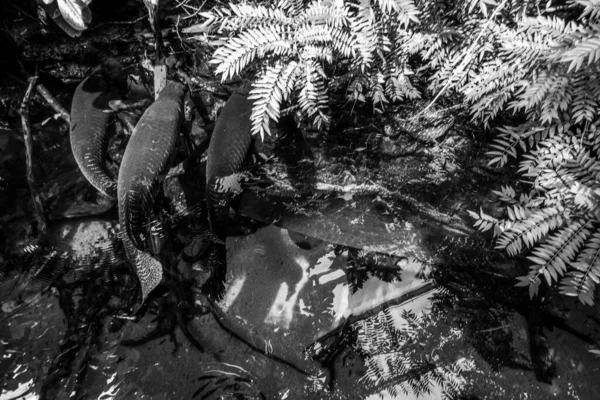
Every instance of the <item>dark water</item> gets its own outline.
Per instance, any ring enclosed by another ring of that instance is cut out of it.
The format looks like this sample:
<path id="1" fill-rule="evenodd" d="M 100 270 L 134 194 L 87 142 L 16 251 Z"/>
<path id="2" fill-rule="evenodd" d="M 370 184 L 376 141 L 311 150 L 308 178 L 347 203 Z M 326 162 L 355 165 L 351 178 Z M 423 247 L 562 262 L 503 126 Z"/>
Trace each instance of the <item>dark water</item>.
<path id="1" fill-rule="evenodd" d="M 157 292 L 135 321 L 115 317 L 127 290 L 127 270 L 90 269 L 84 262 L 61 278 L 56 291 L 49 291 L 34 300 L 34 291 L 23 296 L 31 303 L 2 321 L 4 399 L 17 383 L 35 382 L 29 398 L 63 398 L 74 390 L 77 398 L 216 399 L 220 398 L 315 399 L 418 398 L 545 399 L 550 397 L 593 399 L 598 362 L 581 339 L 559 328 L 544 330 L 557 372 L 550 385 L 535 380 L 528 338 L 528 320 L 508 304 L 497 301 L 506 288 L 486 288 L 485 275 L 470 266 L 448 266 L 446 271 L 404 259 L 369 255 L 296 235 L 272 225 L 249 235 L 231 237 L 228 241 L 228 292 L 223 302 L 209 305 L 192 286 L 179 286 L 176 296 L 169 287 Z M 593 336 L 599 333 L 590 310 L 565 301 L 561 306 L 570 323 Z M 201 266 L 179 265 L 184 278 L 202 278 Z M 383 277 L 373 277 L 372 258 L 392 272 Z M 155 331 L 155 338 L 126 347 L 122 341 L 141 338 Z M 8 316 L 12 303 L 3 302 L 3 316 Z M 117 248 L 107 260 L 119 260 Z M 467 287 L 481 279 L 479 290 Z M 94 233 L 91 225 L 81 230 Z M 114 291 L 105 290 L 108 283 Z"/>

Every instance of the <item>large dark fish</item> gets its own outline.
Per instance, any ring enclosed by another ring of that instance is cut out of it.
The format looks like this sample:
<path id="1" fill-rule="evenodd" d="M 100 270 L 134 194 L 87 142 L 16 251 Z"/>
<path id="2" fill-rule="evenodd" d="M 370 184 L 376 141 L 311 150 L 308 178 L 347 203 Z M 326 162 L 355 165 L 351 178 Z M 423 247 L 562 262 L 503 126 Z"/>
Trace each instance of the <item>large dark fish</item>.
<path id="1" fill-rule="evenodd" d="M 214 242 L 210 252 L 211 276 L 202 289 L 211 298 L 215 300 L 221 299 L 225 291 L 224 283 L 226 275 L 226 249 L 225 244 L 227 233 L 227 220 L 232 199 L 241 189 L 241 182 L 238 173 L 247 155 L 252 142 L 251 127 L 251 115 L 253 102 L 248 97 L 249 85 L 234 94 L 227 101 L 217 120 L 208 149 L 206 172 L 206 197 L 210 227 Z"/>
<path id="2" fill-rule="evenodd" d="M 440 262 L 450 248 L 470 247 L 474 241 L 469 235 L 471 230 L 460 222 L 446 223 L 433 220 L 420 213 L 415 213 L 408 209 L 393 208 L 384 201 L 372 196 L 356 196 L 347 200 L 337 198 L 326 201 L 327 206 L 308 215 L 287 210 L 283 212 L 276 224 L 287 230 L 335 244 L 364 250 L 366 252 L 374 252 L 427 262 Z"/>
<path id="3" fill-rule="evenodd" d="M 159 283 L 162 278 L 162 265 L 145 250 L 148 221 L 153 209 L 155 197 L 160 187 L 161 180 L 167 172 L 174 155 L 182 123 L 184 118 L 183 107 L 184 86 L 174 82 L 168 82 L 156 101 L 147 109 L 138 122 L 128 143 L 121 163 L 118 180 L 118 195 L 119 217 L 124 245 L 130 262 L 135 266 L 142 287 L 142 302 Z"/>
<path id="4" fill-rule="evenodd" d="M 236 92 L 229 98 L 219 116 L 213 131 L 208 150 L 206 172 L 206 198 L 209 215 L 210 228 L 219 239 L 224 239 L 226 234 L 226 219 L 228 215 L 232 197 L 238 192 L 239 184 L 238 173 L 252 143 L 251 126 L 250 116 L 251 116 L 253 102 L 248 97 L 248 91 Z"/>
<path id="5" fill-rule="evenodd" d="M 99 67 L 80 83 L 74 94 L 71 110 L 71 120 L 70 139 L 73 155 L 81 171 L 88 181 L 98 190 L 105 195 L 114 199 L 117 194 L 117 184 L 107 171 L 105 159 L 108 143 L 110 138 L 108 133 L 107 126 L 112 116 L 109 111 L 108 102 L 111 98 L 106 88 L 106 84 L 102 76 L 101 68 Z"/>
<path id="6" fill-rule="evenodd" d="M 423 206 L 417 211 L 411 206 L 409 196 L 400 196 L 391 204 L 375 195 L 343 195 L 332 196 L 335 192 L 321 191 L 320 199 L 304 200 L 304 206 L 299 198 L 284 197 L 270 194 L 265 196 L 250 192 L 243 193 L 238 200 L 238 213 L 250 218 L 267 223 L 274 220 L 276 225 L 295 233 L 327 242 L 352 248 L 430 263 L 442 262 L 459 255 L 463 251 L 486 245 L 485 241 L 472 235 L 474 231 L 458 218 L 442 218 L 431 208 Z M 315 195 L 320 190 L 314 189 Z"/>

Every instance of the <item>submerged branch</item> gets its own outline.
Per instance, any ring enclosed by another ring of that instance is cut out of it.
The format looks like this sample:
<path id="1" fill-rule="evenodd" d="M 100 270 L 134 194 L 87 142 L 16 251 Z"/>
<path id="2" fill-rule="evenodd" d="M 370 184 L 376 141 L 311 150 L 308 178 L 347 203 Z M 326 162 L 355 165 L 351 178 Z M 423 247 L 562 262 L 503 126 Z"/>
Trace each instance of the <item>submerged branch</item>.
<path id="1" fill-rule="evenodd" d="M 34 206 L 34 213 L 37 223 L 37 232 L 38 236 L 45 235 L 47 224 L 43 203 L 36 184 L 33 169 L 33 143 L 30 126 L 29 115 L 29 102 L 32 92 L 37 80 L 37 76 L 36 76 L 29 79 L 29 85 L 21 103 L 19 111 L 21 118 L 24 139 L 25 143 L 26 157 L 27 181 L 29 186 Z"/>
<path id="2" fill-rule="evenodd" d="M 38 83 L 36 86 L 36 90 L 46 101 L 54 110 L 54 111 L 60 115 L 65 122 L 70 125 L 70 115 L 58 101 L 42 84 Z M 31 83 L 31 77 L 30 80 Z"/>

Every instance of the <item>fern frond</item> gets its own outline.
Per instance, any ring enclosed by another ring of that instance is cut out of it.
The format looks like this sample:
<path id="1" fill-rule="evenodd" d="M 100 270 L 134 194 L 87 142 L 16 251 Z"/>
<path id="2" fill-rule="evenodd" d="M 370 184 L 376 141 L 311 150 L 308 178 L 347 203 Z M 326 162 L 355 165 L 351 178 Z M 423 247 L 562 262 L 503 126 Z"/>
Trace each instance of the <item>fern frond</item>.
<path id="1" fill-rule="evenodd" d="M 550 127 L 547 129 L 537 130 L 530 132 L 536 137 L 532 138 L 534 142 L 541 137 L 547 136 L 545 140 L 538 141 L 536 150 L 531 150 L 523 157 L 524 159 L 520 164 L 519 171 L 523 176 L 534 179 L 534 186 L 538 188 L 543 187 L 550 189 L 554 187 L 563 180 L 564 174 L 561 174 L 561 169 L 565 162 L 572 159 L 577 145 L 566 133 L 555 133 L 567 126 L 562 124 Z"/>
<path id="2" fill-rule="evenodd" d="M 579 4 L 585 7 L 580 17 L 582 19 L 588 18 L 592 21 L 597 21 L 600 17 L 600 0 L 576 0 L 573 2 Z"/>
<path id="3" fill-rule="evenodd" d="M 376 112 L 382 113 L 384 112 L 385 104 L 389 103 L 386 97 L 385 92 L 383 85 L 384 81 L 384 77 L 382 73 L 372 75 L 370 86 L 371 89 L 369 95 L 373 102 L 373 107 Z"/>
<path id="4" fill-rule="evenodd" d="M 296 14 L 298 19 L 299 24 L 309 23 L 316 24 L 325 24 L 333 28 L 339 28 L 348 26 L 349 13 L 348 7 L 341 2 L 330 2 L 314 1 L 308 4 L 303 12 Z"/>
<path id="5" fill-rule="evenodd" d="M 448 52 L 445 47 L 450 46 L 461 37 L 459 32 L 449 27 L 442 27 L 439 32 L 410 32 L 402 44 L 402 50 L 408 54 L 412 55 L 417 53 L 425 60 L 429 60 L 429 67 L 433 69 L 440 65 L 445 56 Z"/>
<path id="6" fill-rule="evenodd" d="M 332 63 L 334 58 L 331 48 L 327 47 L 317 46 L 312 45 L 308 45 L 303 47 L 302 51 L 299 55 L 300 60 L 303 62 L 309 60 L 313 60 L 319 62 L 323 62 Z"/>
<path id="7" fill-rule="evenodd" d="M 581 71 L 574 74 L 572 79 L 572 83 L 570 87 L 572 99 L 571 106 L 571 118 L 573 118 L 575 123 L 578 123 L 582 121 L 593 121 L 597 114 L 598 104 L 596 95 L 600 94 L 600 85 L 594 71 Z"/>
<path id="8" fill-rule="evenodd" d="M 568 22 L 564 19 L 557 16 L 538 16 L 536 17 L 523 18 L 519 23 L 521 32 L 527 32 L 531 34 L 537 34 L 541 35 L 540 42 L 544 42 L 553 47 L 555 47 L 562 43 L 564 43 L 565 35 L 578 30 L 579 26 L 572 21 Z"/>
<path id="9" fill-rule="evenodd" d="M 596 189 L 600 188 L 600 162 L 586 149 L 577 150 L 577 155 L 573 159 L 568 161 L 564 164 L 564 168 L 568 170 L 571 173 L 578 183 L 589 186 L 592 189 Z"/>
<path id="10" fill-rule="evenodd" d="M 499 91 L 483 98 L 478 102 L 471 106 L 471 111 L 473 115 L 472 121 L 478 120 L 482 121 L 485 127 L 489 127 L 489 123 L 493 119 L 502 111 L 512 95 L 514 88 L 513 86 L 509 86 L 506 91 Z"/>
<path id="11" fill-rule="evenodd" d="M 355 17 L 349 18 L 350 30 L 354 33 L 354 37 L 356 44 L 356 59 L 352 61 L 364 72 L 369 67 L 373 61 L 373 51 L 376 47 L 378 39 L 374 26 L 375 22 L 370 13 L 367 13 L 362 17 L 359 12 L 359 17 Z"/>
<path id="12" fill-rule="evenodd" d="M 536 179 L 540 172 L 548 168 L 554 168 L 561 165 L 563 161 L 571 158 L 571 145 L 568 137 L 568 133 L 571 128 L 571 122 L 553 124 L 546 127 L 532 126 L 530 123 L 528 129 L 523 129 L 520 133 L 522 148 L 530 152 L 524 155 L 522 160 L 519 165 L 519 171 L 523 176 Z M 554 140 L 551 142 L 546 142 L 549 140 Z M 536 150 L 529 149 L 536 148 Z"/>
<path id="13" fill-rule="evenodd" d="M 376 0 L 384 14 L 394 14 L 399 23 L 399 27 L 406 29 L 411 21 L 415 23 L 419 23 L 418 16 L 420 12 L 412 0 Z"/>
<path id="14" fill-rule="evenodd" d="M 288 99 L 294 88 L 301 66 L 296 62 L 293 61 L 288 64 L 278 63 L 272 67 L 268 67 L 254 84 L 250 94 L 249 98 L 255 100 L 251 117 L 252 125 L 251 131 L 253 135 L 259 135 L 263 140 L 266 133 L 270 135 L 269 123 L 270 119 L 277 121 L 279 118 L 281 103 Z"/>
<path id="15" fill-rule="evenodd" d="M 569 296 L 578 297 L 583 304 L 594 305 L 594 295 L 595 285 L 600 283 L 600 233 L 597 228 L 586 243 L 575 262 L 571 264 L 575 270 L 568 273 L 560 282 L 560 290 L 562 294 Z"/>
<path id="16" fill-rule="evenodd" d="M 561 226 L 564 222 L 563 215 L 563 209 L 559 207 L 549 207 L 532 213 L 527 219 L 517 222 L 504 232 L 498 239 L 496 249 L 504 249 L 512 256 L 519 254 L 523 251 L 523 247 L 530 248 L 533 246 L 551 231 Z"/>
<path id="17" fill-rule="evenodd" d="M 518 109 L 528 111 L 542 102 L 542 101 L 549 93 L 553 92 L 556 85 L 557 75 L 556 71 L 541 71 L 537 76 L 535 81 L 530 84 L 525 90 L 518 95 L 516 100 L 510 104 L 509 109 Z"/>
<path id="18" fill-rule="evenodd" d="M 498 128 L 500 135 L 496 138 L 490 146 L 493 149 L 485 153 L 491 158 L 488 164 L 489 166 L 497 165 L 502 168 L 508 161 L 509 156 L 515 158 L 517 155 L 517 146 L 524 147 L 521 137 L 523 132 L 528 128 L 528 125 L 521 125 L 516 127 L 506 126 Z"/>
<path id="19" fill-rule="evenodd" d="M 405 99 L 413 100 L 418 99 L 422 96 L 420 93 L 411 83 L 406 74 L 400 71 L 395 73 L 391 73 L 385 83 L 385 92 L 388 97 L 393 101 L 401 101 Z"/>
<path id="20" fill-rule="evenodd" d="M 322 78 L 323 74 L 318 64 L 308 61 L 305 65 L 304 74 L 300 77 L 304 86 L 300 92 L 298 97 L 298 101 L 301 108 L 309 117 L 313 119 L 313 123 L 316 127 L 327 126 L 329 122 L 326 112 L 329 105 L 329 101 L 324 82 Z"/>
<path id="21" fill-rule="evenodd" d="M 276 8 L 284 11 L 289 15 L 298 15 L 302 13 L 304 8 L 304 4 L 303 0 L 279 0 Z"/>
<path id="22" fill-rule="evenodd" d="M 242 30 L 274 25 L 279 26 L 289 26 L 294 25 L 293 19 L 288 17 L 281 8 L 270 8 L 260 5 L 255 6 L 245 3 L 236 4 L 232 3 L 228 7 L 214 8 L 212 11 L 199 13 L 205 20 L 202 24 L 193 26 L 184 30 L 185 33 L 204 32 L 236 32 Z"/>
<path id="23" fill-rule="evenodd" d="M 515 189 L 509 186 L 501 186 L 501 190 L 499 191 L 493 191 L 493 193 L 497 195 L 502 202 L 507 203 L 511 205 L 517 204 L 516 196 L 516 192 Z"/>
<path id="24" fill-rule="evenodd" d="M 292 46 L 288 39 L 290 32 L 279 26 L 274 25 L 265 27 L 256 27 L 243 32 L 240 35 L 230 38 L 226 44 L 215 51 L 211 63 L 218 64 L 216 71 L 217 74 L 221 74 L 223 81 L 237 74 L 257 57 L 263 57 L 268 53 L 274 53 L 281 56 L 288 55 L 292 52 Z"/>
<path id="25" fill-rule="evenodd" d="M 353 76 L 352 80 L 349 84 L 346 92 L 346 96 L 349 102 L 353 103 L 357 101 L 363 103 L 366 101 L 365 92 L 368 87 L 368 81 L 366 77 L 362 74 L 357 74 Z"/>
<path id="26" fill-rule="evenodd" d="M 541 115 L 540 120 L 541 124 L 550 125 L 553 121 L 557 121 L 561 119 L 559 113 L 567 111 L 572 101 L 572 94 L 569 88 L 570 81 L 566 76 L 555 77 L 552 87 L 549 91 L 548 95 L 544 98 L 540 106 Z"/>
<path id="27" fill-rule="evenodd" d="M 332 29 L 324 24 L 303 24 L 296 29 L 295 36 L 295 40 L 299 45 L 310 44 L 328 44 L 332 42 Z"/>
<path id="28" fill-rule="evenodd" d="M 500 90 L 505 90 L 506 86 L 521 78 L 523 71 L 519 69 L 517 65 L 510 65 L 504 64 L 500 59 L 492 60 L 483 64 L 478 74 L 472 77 L 468 84 L 461 88 L 461 92 L 464 94 L 466 102 L 473 103 L 479 100 L 488 94 L 496 92 Z"/>
<path id="29" fill-rule="evenodd" d="M 316 25 L 304 24 L 297 29 L 294 36 L 294 42 L 299 46 L 316 46 L 320 47 L 321 51 L 327 51 L 331 52 L 331 47 L 342 57 L 350 58 L 354 56 L 357 44 L 353 37 L 346 31 L 341 29 L 324 25 Z"/>
<path id="30" fill-rule="evenodd" d="M 598 131 L 598 122 L 597 120 L 588 125 L 584 135 L 586 144 L 591 150 L 591 151 L 596 157 L 600 157 L 600 135 Z"/>
<path id="31" fill-rule="evenodd" d="M 332 40 L 331 43 L 334 50 L 343 57 L 351 58 L 355 57 L 358 44 L 353 36 L 345 30 L 337 29 L 332 29 L 331 36 Z"/>
<path id="32" fill-rule="evenodd" d="M 580 220 L 574 220 L 568 225 L 550 236 L 545 244 L 538 246 L 527 258 L 536 264 L 530 266 L 530 271 L 527 277 L 521 277 L 521 282 L 516 286 L 524 286 L 525 282 L 529 282 L 529 285 L 539 286 L 540 276 L 544 277 L 548 285 L 558 281 L 558 277 L 564 275 L 567 271 L 567 266 L 571 263 L 590 235 L 591 223 Z"/>
<path id="33" fill-rule="evenodd" d="M 600 217 L 600 195 L 598 189 L 594 190 L 586 185 L 583 184 L 576 180 L 573 185 L 569 189 L 570 193 L 573 198 L 573 201 L 576 207 L 584 210 L 590 215 L 594 218 Z"/>
<path id="34" fill-rule="evenodd" d="M 469 215 L 477 221 L 473 224 L 479 230 L 483 232 L 487 231 L 493 228 L 493 232 L 494 236 L 498 236 L 504 232 L 510 224 L 503 221 L 499 220 L 484 213 L 483 209 L 480 208 L 479 214 L 468 209 Z"/>
<path id="35" fill-rule="evenodd" d="M 579 70 L 586 61 L 588 65 L 595 63 L 600 59 L 600 25 L 592 24 L 584 27 L 580 25 L 577 30 L 574 29 L 562 38 L 564 50 L 556 53 L 553 58 L 559 62 L 564 63 L 569 63 L 568 72 Z"/>

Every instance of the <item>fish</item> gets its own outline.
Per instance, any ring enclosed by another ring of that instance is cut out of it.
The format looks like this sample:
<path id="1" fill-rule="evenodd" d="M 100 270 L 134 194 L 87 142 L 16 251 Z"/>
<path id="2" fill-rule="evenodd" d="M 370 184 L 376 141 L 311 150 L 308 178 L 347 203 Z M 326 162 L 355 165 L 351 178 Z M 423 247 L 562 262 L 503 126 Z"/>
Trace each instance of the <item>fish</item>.
<path id="1" fill-rule="evenodd" d="M 375 193 L 350 194 L 337 191 L 326 185 L 317 185 L 307 199 L 307 194 L 290 197 L 289 193 L 279 196 L 275 192 L 263 193 L 248 191 L 242 193 L 238 199 L 238 214 L 268 224 L 273 224 L 290 232 L 333 244 L 361 250 L 367 253 L 377 253 L 425 263 L 441 263 L 446 261 L 461 249 L 466 250 L 489 245 L 485 239 L 476 237 L 476 232 L 459 218 L 445 218 L 437 214 L 433 208 L 421 205 L 419 209 L 415 209 L 417 201 L 406 195 L 396 195 L 396 198 L 385 198 Z"/>
<path id="2" fill-rule="evenodd" d="M 252 144 L 253 138 L 251 131 L 251 117 L 253 101 L 249 97 L 249 85 L 245 85 L 241 90 L 234 92 L 226 102 L 216 122 L 207 152 L 206 173 L 206 187 L 205 191 L 209 225 L 213 241 L 210 251 L 210 257 L 211 275 L 203 286 L 204 293 L 213 300 L 221 300 L 225 292 L 226 264 L 226 243 L 229 211 L 233 197 L 241 192 L 241 185 L 242 177 L 239 172 Z"/>
<path id="3" fill-rule="evenodd" d="M 117 184 L 106 168 L 106 154 L 110 137 L 108 127 L 113 115 L 107 103 L 113 98 L 107 89 L 107 85 L 102 75 L 102 67 L 97 67 L 76 88 L 71 107 L 70 142 L 73 155 L 81 171 L 85 177 L 99 192 L 112 199 L 117 199 Z"/>
<path id="4" fill-rule="evenodd" d="M 121 235 L 127 255 L 131 263 L 135 266 L 142 290 L 142 303 L 153 289 L 159 284 L 162 278 L 162 264 L 146 251 L 148 224 L 161 183 L 172 162 L 177 149 L 177 145 L 184 118 L 183 99 L 185 87 L 180 83 L 169 81 L 159 95 L 156 101 L 149 106 L 138 122 L 126 147 L 119 171 L 117 191 Z"/>

